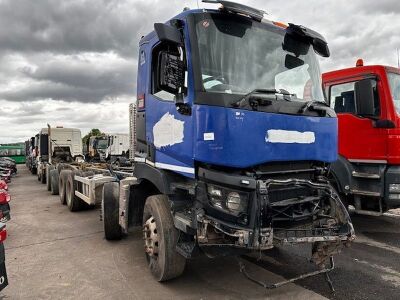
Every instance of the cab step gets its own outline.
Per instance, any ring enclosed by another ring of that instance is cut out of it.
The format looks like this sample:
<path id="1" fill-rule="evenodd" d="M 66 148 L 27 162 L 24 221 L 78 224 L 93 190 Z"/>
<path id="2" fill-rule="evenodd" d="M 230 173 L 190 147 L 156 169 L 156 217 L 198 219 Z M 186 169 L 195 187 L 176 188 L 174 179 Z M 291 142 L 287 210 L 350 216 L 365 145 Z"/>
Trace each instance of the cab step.
<path id="1" fill-rule="evenodd" d="M 379 179 L 382 177 L 378 174 L 366 173 L 353 171 L 352 174 L 352 176 L 357 178 L 374 179 Z"/>

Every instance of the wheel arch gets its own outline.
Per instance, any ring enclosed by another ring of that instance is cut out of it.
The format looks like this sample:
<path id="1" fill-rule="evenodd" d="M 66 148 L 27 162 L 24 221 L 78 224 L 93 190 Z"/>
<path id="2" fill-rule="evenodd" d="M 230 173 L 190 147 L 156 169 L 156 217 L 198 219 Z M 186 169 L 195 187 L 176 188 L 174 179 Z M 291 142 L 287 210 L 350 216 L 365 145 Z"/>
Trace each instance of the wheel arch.
<path id="1" fill-rule="evenodd" d="M 331 164 L 330 174 L 339 192 L 344 194 L 348 194 L 350 190 L 348 189 L 351 187 L 352 179 L 352 174 L 353 168 L 351 164 L 347 159 L 340 155 L 339 154 L 337 161 Z M 345 188 L 348 187 L 347 189 Z"/>

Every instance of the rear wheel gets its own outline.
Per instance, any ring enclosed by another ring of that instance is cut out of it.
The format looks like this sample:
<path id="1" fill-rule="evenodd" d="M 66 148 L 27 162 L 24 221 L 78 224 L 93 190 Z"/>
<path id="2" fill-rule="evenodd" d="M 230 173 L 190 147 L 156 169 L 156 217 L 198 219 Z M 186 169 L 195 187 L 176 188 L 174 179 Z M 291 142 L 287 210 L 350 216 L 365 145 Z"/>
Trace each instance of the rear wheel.
<path id="1" fill-rule="evenodd" d="M 108 182 L 103 185 L 102 208 L 102 215 L 105 237 L 108 240 L 117 240 L 121 239 L 122 235 L 122 230 L 119 224 L 119 184 L 116 182 Z"/>
<path id="2" fill-rule="evenodd" d="M 41 172 L 41 176 L 40 180 L 42 184 L 46 184 L 46 175 L 42 173 Z"/>
<path id="3" fill-rule="evenodd" d="M 54 169 L 50 171 L 50 178 L 51 194 L 54 195 L 58 195 L 59 193 L 58 185 L 59 179 L 59 174 L 57 169 Z"/>
<path id="4" fill-rule="evenodd" d="M 48 165 L 46 167 L 46 187 L 48 191 L 51 191 L 51 184 L 50 175 L 50 171 L 54 169 L 54 166 Z"/>
<path id="5" fill-rule="evenodd" d="M 167 196 L 163 195 L 155 195 L 147 198 L 144 208 L 143 217 L 143 230 L 145 245 L 145 250 L 149 268 L 153 276 L 159 281 L 164 281 L 178 277 L 183 273 L 186 261 L 185 258 L 176 252 L 176 247 L 178 239 L 178 232 L 174 225 L 174 224 Z"/>
<path id="6" fill-rule="evenodd" d="M 31 172 L 34 176 L 37 172 L 37 171 L 36 167 L 33 167 L 31 168 Z"/>
<path id="7" fill-rule="evenodd" d="M 67 176 L 66 185 L 66 203 L 68 207 L 71 212 L 82 210 L 86 208 L 87 206 L 85 202 L 77 196 L 76 197 L 75 192 L 77 189 L 77 183 L 74 179 L 75 174 L 80 176 L 80 171 L 73 171 Z"/>
<path id="8" fill-rule="evenodd" d="M 59 176 L 59 190 L 60 200 L 61 204 L 65 205 L 66 203 L 66 183 L 68 176 L 73 172 L 70 170 L 62 170 Z"/>

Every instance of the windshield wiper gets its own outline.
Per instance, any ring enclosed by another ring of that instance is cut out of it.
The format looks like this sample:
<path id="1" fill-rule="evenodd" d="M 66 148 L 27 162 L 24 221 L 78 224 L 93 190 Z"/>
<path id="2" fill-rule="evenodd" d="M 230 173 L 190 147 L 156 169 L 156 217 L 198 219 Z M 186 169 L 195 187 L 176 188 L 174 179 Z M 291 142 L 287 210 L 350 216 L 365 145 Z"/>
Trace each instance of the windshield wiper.
<path id="1" fill-rule="evenodd" d="M 299 113 L 303 113 L 302 114 L 311 109 L 312 109 L 315 111 L 320 111 L 325 112 L 327 116 L 334 117 L 336 116 L 335 112 L 333 110 L 326 102 L 322 101 L 317 101 L 314 100 L 306 102 L 301 108 L 300 107 Z"/>
<path id="2" fill-rule="evenodd" d="M 246 94 L 243 96 L 241 96 L 239 100 L 237 100 L 231 104 L 234 107 L 242 107 L 245 103 L 245 102 L 249 101 L 249 105 L 254 109 L 258 106 L 267 106 L 272 104 L 271 99 L 266 99 L 264 100 L 260 98 L 256 99 L 256 101 L 251 101 L 252 96 L 259 94 L 262 95 L 262 94 L 267 95 L 277 95 L 275 94 L 283 95 L 283 99 L 287 101 L 291 101 L 291 96 L 294 96 L 294 94 L 291 94 L 287 91 L 283 89 L 255 89 L 250 92 Z M 276 99 L 277 101 L 277 96 Z"/>

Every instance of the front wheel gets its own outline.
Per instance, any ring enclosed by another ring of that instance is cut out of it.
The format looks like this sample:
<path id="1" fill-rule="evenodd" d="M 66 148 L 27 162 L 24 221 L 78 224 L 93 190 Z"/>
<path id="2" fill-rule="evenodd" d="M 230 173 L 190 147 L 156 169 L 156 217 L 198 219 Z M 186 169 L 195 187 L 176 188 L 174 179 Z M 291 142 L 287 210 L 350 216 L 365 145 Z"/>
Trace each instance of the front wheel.
<path id="1" fill-rule="evenodd" d="M 174 225 L 170 207 L 168 201 L 168 197 L 164 195 L 155 195 L 147 198 L 144 208 L 143 217 L 143 232 L 145 244 L 145 251 L 150 271 L 157 281 L 166 281 L 180 276 L 184 270 L 186 261 L 185 258 L 175 251 L 178 240 L 178 232 Z"/>

